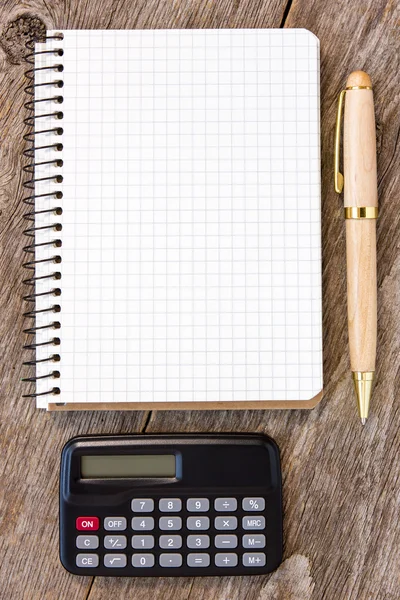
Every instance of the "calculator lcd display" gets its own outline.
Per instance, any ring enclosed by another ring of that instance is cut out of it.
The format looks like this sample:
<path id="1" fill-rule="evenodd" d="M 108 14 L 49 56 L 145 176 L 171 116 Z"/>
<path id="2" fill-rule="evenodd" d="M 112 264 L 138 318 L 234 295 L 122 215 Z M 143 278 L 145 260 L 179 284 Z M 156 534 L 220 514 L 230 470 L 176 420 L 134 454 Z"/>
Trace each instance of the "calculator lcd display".
<path id="1" fill-rule="evenodd" d="M 119 478 L 150 477 L 176 477 L 176 460 L 174 454 L 164 455 L 137 455 L 83 455 L 81 458 L 81 478 L 86 479 Z"/>

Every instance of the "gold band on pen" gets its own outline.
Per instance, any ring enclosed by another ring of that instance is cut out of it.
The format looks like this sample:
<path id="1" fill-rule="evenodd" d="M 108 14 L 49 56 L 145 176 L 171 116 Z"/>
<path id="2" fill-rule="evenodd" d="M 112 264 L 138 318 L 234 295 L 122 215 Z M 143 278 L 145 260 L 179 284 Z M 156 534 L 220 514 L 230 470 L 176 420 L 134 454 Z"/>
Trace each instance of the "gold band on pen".
<path id="1" fill-rule="evenodd" d="M 377 219 L 378 215 L 378 207 L 369 206 L 367 207 L 344 207 L 345 219 Z"/>

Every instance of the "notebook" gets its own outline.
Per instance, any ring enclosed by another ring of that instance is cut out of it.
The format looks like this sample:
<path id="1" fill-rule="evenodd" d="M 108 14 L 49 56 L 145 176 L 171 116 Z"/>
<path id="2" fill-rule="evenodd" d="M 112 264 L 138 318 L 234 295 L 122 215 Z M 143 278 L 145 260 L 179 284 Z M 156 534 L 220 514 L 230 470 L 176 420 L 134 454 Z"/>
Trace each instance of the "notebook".
<path id="1" fill-rule="evenodd" d="M 46 42 L 35 44 L 27 92 L 31 94 L 31 154 L 35 162 L 30 216 L 35 233 L 26 266 L 34 272 L 28 315 L 35 338 L 27 347 L 36 349 L 34 387 L 38 407 L 50 409 L 235 408 L 268 408 L 313 407 L 321 397 L 322 385 L 319 79 L 319 40 L 307 30 L 227 30 L 48 31 Z"/>

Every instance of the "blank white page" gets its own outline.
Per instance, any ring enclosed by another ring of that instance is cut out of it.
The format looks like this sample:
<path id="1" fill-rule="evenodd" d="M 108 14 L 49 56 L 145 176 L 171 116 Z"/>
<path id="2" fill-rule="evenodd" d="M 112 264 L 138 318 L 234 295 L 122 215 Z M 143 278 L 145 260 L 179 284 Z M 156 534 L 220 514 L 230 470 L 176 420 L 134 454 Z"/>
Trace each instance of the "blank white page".
<path id="1" fill-rule="evenodd" d="M 58 321 L 60 396 L 43 396 L 37 405 L 46 407 L 48 402 L 187 402 L 281 400 L 308 400 L 322 390 L 319 104 L 319 46 L 317 38 L 305 30 L 150 30 L 142 31 L 64 31 L 64 40 L 46 43 L 46 48 L 63 48 L 64 55 L 56 59 L 65 69 L 55 77 L 64 80 L 62 112 L 63 142 L 61 175 L 62 215 L 56 218 L 62 225 L 59 270 L 61 274 Z M 41 55 L 36 65 L 54 64 L 54 55 Z M 55 216 L 37 215 L 37 226 L 48 224 Z M 48 207 L 49 199 L 37 199 L 37 210 Z M 38 376 L 48 372 L 48 364 L 38 363 Z M 48 380 L 38 380 L 38 392 L 48 389 Z M 48 263 L 37 266 L 37 275 L 48 273 Z M 50 287 L 47 281 L 38 281 L 37 292 Z M 42 193 L 50 183 L 41 181 L 35 190 Z M 38 349 L 38 358 L 49 354 L 48 348 Z M 38 334 L 38 341 L 48 338 L 48 330 Z M 37 98 L 49 93 L 37 87 Z M 38 314 L 38 325 L 50 317 Z M 47 166 L 36 173 L 47 173 L 54 168 Z M 36 112 L 47 111 L 46 102 Z M 37 81 L 50 75 L 40 72 Z M 49 250 L 38 249 L 39 258 Z"/>

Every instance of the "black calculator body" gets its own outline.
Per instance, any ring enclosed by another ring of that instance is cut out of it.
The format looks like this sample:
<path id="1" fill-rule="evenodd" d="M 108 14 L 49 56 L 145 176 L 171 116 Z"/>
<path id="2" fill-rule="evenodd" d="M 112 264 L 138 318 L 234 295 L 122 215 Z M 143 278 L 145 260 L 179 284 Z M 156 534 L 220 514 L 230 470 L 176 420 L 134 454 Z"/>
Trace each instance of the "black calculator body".
<path id="1" fill-rule="evenodd" d="M 165 576 L 256 575 L 268 573 L 277 568 L 282 559 L 282 499 L 279 451 L 275 442 L 266 436 L 253 434 L 183 434 L 149 435 L 140 435 L 75 437 L 67 443 L 62 451 L 60 486 L 60 556 L 63 566 L 72 573 L 79 575 L 124 576 Z"/>

